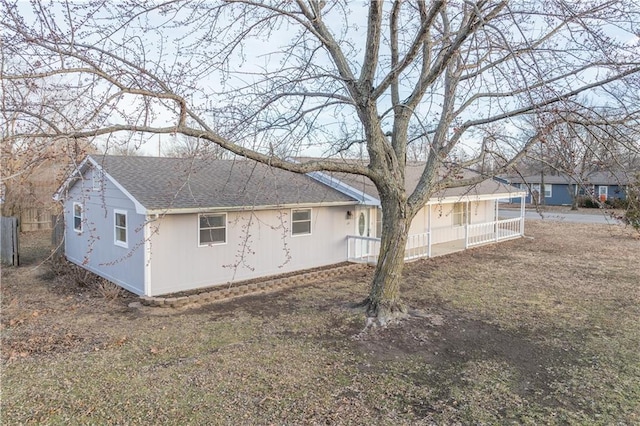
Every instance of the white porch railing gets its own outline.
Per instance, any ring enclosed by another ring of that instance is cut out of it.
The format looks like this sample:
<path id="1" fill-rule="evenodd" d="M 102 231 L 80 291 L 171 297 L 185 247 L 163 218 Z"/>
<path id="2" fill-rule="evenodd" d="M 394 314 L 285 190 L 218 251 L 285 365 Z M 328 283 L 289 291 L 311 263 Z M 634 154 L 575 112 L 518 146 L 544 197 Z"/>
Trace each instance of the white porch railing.
<path id="1" fill-rule="evenodd" d="M 379 238 L 356 236 L 347 236 L 347 241 L 348 261 L 368 263 L 377 263 L 377 260 L 380 249 L 380 245 L 381 239 Z"/>
<path id="2" fill-rule="evenodd" d="M 489 222 L 478 224 L 473 224 L 467 225 L 466 240 L 465 248 L 471 247 L 490 243 L 518 237 L 522 235 L 521 230 L 521 222 L 520 218 L 514 218 L 512 219 L 508 219 Z"/>
<path id="3" fill-rule="evenodd" d="M 516 238 L 524 235 L 524 231 L 522 228 L 523 223 L 521 218 L 515 218 L 502 220 L 497 221 L 498 227 L 497 233 L 498 235 L 497 239 L 498 241 L 507 239 Z"/>
<path id="4" fill-rule="evenodd" d="M 405 261 L 415 259 L 426 257 L 430 256 L 429 250 L 430 244 L 430 233 L 424 233 L 422 234 L 418 234 L 410 235 L 408 238 L 405 250 Z"/>
<path id="5" fill-rule="evenodd" d="M 496 222 L 487 222 L 489 223 L 471 224 L 467 225 L 466 240 L 465 247 L 471 247 L 488 243 L 496 240 Z"/>
<path id="6" fill-rule="evenodd" d="M 514 218 L 483 223 L 473 224 L 451 228 L 438 228 L 426 233 L 409 235 L 405 250 L 405 261 L 434 256 L 433 247 L 449 245 L 453 242 L 459 241 L 461 243 L 454 247 L 467 248 L 519 237 L 523 235 L 521 218 Z M 380 239 L 371 237 L 347 236 L 347 251 L 348 261 L 356 262 L 377 263 L 380 248 Z M 450 251 L 455 251 L 453 244 Z M 435 254 L 442 254 L 442 249 Z"/>

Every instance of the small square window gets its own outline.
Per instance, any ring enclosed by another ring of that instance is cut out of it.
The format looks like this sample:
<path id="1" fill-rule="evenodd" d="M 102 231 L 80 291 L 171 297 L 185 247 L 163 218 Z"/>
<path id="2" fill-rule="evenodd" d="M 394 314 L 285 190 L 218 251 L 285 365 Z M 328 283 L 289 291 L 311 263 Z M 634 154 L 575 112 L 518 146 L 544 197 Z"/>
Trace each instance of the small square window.
<path id="1" fill-rule="evenodd" d="M 292 235 L 307 235 L 311 234 L 311 209 L 302 209 L 298 210 L 292 210 Z"/>
<path id="2" fill-rule="evenodd" d="M 226 214 L 201 214 L 199 217 L 199 245 L 203 246 L 215 244 L 221 244 L 226 243 Z"/>

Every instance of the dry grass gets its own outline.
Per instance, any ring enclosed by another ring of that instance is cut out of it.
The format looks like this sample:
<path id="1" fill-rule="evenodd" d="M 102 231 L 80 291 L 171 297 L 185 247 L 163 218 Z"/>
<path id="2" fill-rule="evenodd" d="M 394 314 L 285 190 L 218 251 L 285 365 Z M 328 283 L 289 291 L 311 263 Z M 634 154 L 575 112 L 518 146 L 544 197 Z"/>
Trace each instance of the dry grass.
<path id="1" fill-rule="evenodd" d="M 369 272 L 280 292 L 178 311 L 128 308 L 131 296 L 108 301 L 93 287 L 81 287 L 47 273 L 45 266 L 2 270 L 2 424 L 495 424 L 640 424 L 640 267 L 640 243 L 621 227 L 536 222 L 528 223 L 528 238 L 407 265 L 403 290 L 406 302 L 427 314 L 353 340 L 363 325 L 362 315 L 348 306 L 366 295 Z"/>

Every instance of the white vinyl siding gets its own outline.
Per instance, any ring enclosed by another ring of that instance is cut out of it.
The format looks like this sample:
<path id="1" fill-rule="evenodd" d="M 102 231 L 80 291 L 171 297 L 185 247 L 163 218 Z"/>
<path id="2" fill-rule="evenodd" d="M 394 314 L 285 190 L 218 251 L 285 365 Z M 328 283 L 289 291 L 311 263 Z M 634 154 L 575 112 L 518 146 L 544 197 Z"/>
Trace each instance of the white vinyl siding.
<path id="1" fill-rule="evenodd" d="M 151 248 L 150 265 L 151 284 L 149 294 L 154 296 L 286 273 L 338 263 L 346 261 L 346 235 L 353 234 L 356 215 L 350 220 L 346 220 L 347 211 L 354 211 L 354 206 L 312 207 L 312 235 L 291 236 L 291 209 L 281 209 L 226 212 L 226 244 L 215 244 L 208 247 L 198 247 L 198 214 L 169 214 L 159 217 L 153 225 L 158 227 L 159 232 L 151 232 L 149 243 Z M 130 211 L 129 216 L 130 226 L 133 231 L 132 215 Z M 131 250 L 135 255 L 142 250 Z"/>
<path id="2" fill-rule="evenodd" d="M 292 210 L 292 223 L 291 232 L 292 236 L 303 235 L 311 235 L 311 209 L 299 209 L 297 210 Z"/>
<path id="3" fill-rule="evenodd" d="M 226 243 L 226 213 L 221 214 L 199 214 L 199 246 L 208 246 L 216 244 L 222 244 Z"/>
<path id="4" fill-rule="evenodd" d="M 116 245 L 127 248 L 128 247 L 127 232 L 127 212 L 122 210 L 114 210 L 114 240 Z"/>
<path id="5" fill-rule="evenodd" d="M 75 202 L 73 204 L 73 226 L 75 231 L 79 233 L 81 233 L 83 229 L 83 205 L 79 203 Z"/>

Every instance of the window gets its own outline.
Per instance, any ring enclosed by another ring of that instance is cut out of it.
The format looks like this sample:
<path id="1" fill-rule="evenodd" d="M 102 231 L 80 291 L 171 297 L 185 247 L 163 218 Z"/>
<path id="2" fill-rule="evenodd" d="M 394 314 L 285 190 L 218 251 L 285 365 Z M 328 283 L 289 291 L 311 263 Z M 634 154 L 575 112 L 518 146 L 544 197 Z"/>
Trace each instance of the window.
<path id="1" fill-rule="evenodd" d="M 292 235 L 307 235 L 311 234 L 311 209 L 302 209 L 298 210 L 292 210 Z"/>
<path id="2" fill-rule="evenodd" d="M 127 238 L 127 215 L 126 211 L 114 210 L 114 224 L 115 244 L 124 247 L 128 247 Z"/>
<path id="3" fill-rule="evenodd" d="M 221 244 L 226 243 L 226 213 L 220 214 L 203 214 L 199 215 L 199 246 L 206 246 L 216 244 Z"/>
<path id="4" fill-rule="evenodd" d="M 103 172 L 97 169 L 93 169 L 92 180 L 92 184 L 93 190 L 100 190 L 102 186 L 103 182 L 104 176 Z"/>
<path id="5" fill-rule="evenodd" d="M 465 202 L 454 203 L 453 209 L 452 216 L 454 226 L 461 226 L 467 223 L 467 210 Z"/>
<path id="6" fill-rule="evenodd" d="M 544 198 L 548 198 L 552 197 L 552 184 L 545 184 L 544 187 Z M 540 184 L 532 184 L 531 187 L 532 193 L 535 193 L 540 194 Z"/>
<path id="7" fill-rule="evenodd" d="M 358 221 L 358 232 L 360 236 L 364 236 L 364 234 L 366 226 L 366 219 L 365 214 L 364 212 L 360 212 L 359 218 Z"/>
<path id="8" fill-rule="evenodd" d="M 83 208 L 82 204 L 78 203 L 73 203 L 73 222 L 74 230 L 79 233 L 82 232 L 83 222 Z"/>

